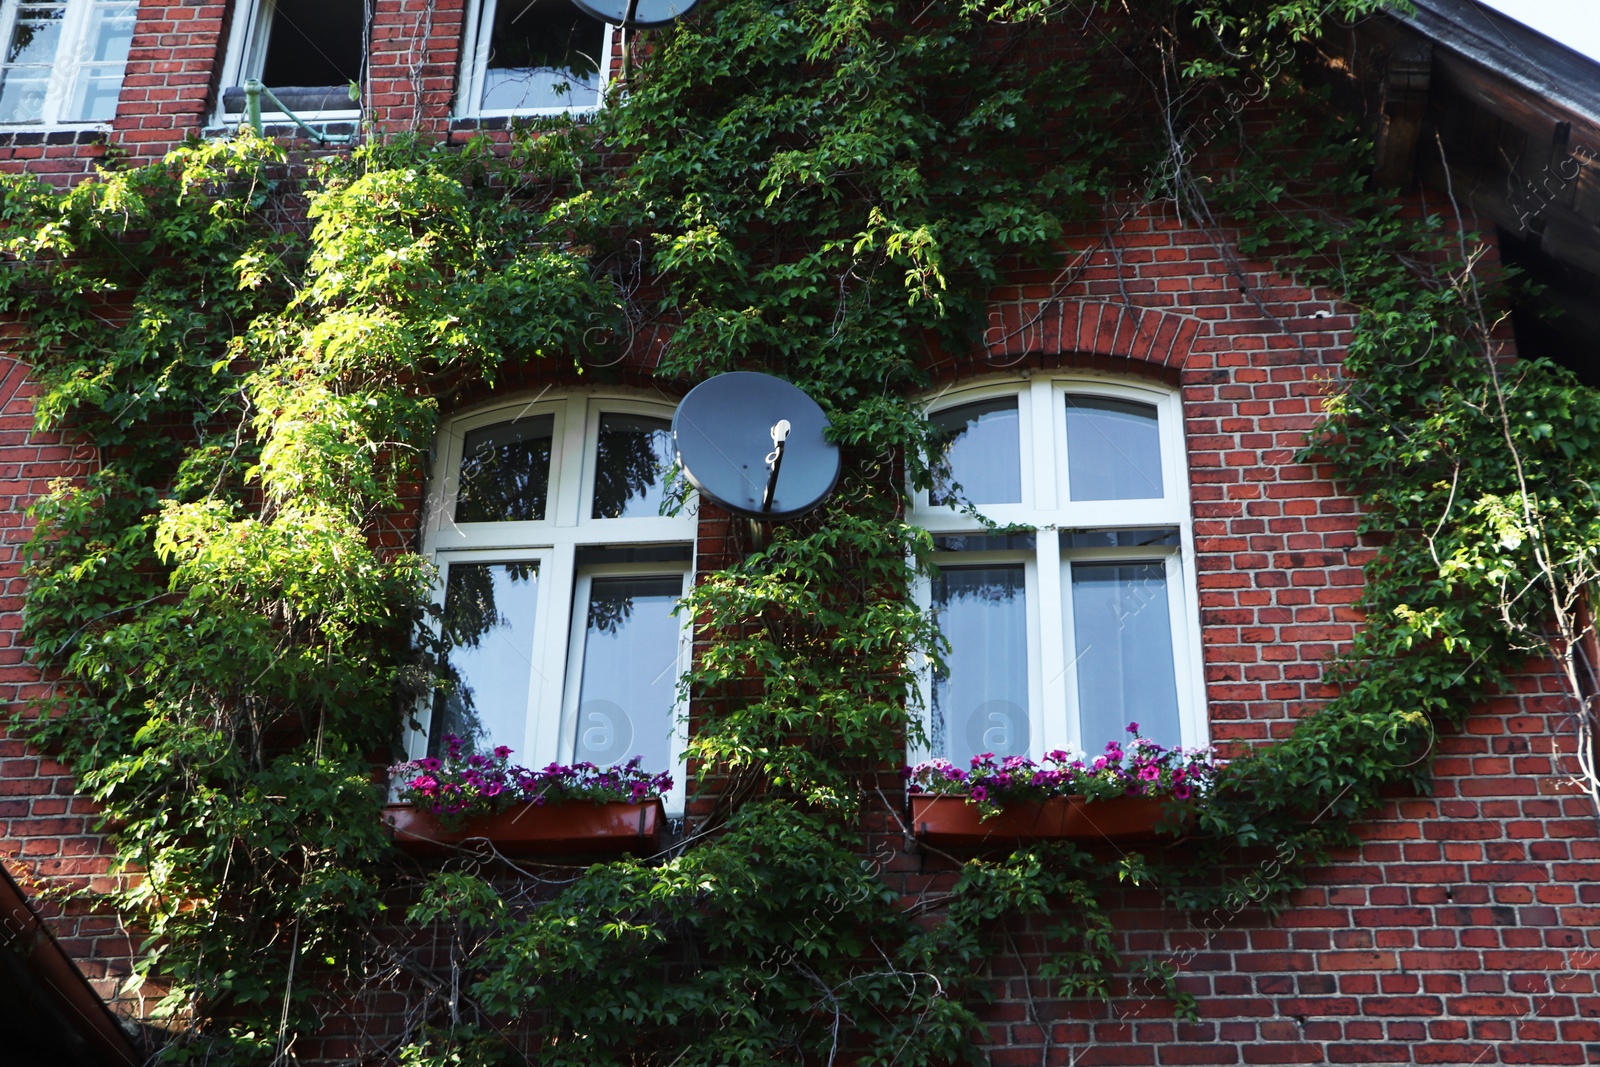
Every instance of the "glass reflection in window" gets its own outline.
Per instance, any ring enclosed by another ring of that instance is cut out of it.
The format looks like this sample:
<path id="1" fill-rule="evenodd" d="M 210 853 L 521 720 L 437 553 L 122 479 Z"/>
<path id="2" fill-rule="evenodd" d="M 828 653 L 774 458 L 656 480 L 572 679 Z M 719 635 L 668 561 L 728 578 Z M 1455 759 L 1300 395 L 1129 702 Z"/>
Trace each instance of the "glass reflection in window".
<path id="1" fill-rule="evenodd" d="M 601 417 L 596 453 L 596 469 L 592 518 L 659 516 L 667 491 L 667 479 L 675 454 L 670 424 L 667 420 L 632 415 L 608 414 Z"/>
<path id="2" fill-rule="evenodd" d="M 465 436 L 454 519 L 459 522 L 535 521 L 544 519 L 548 495 L 553 427 L 553 416 L 546 415 L 471 431 Z"/>
<path id="3" fill-rule="evenodd" d="M 958 502 L 977 504 L 1018 503 L 1021 498 L 1020 424 L 1016 398 L 1009 397 L 962 406 L 935 413 L 930 420 L 938 431 L 939 450 L 934 459 L 936 478 L 929 502 L 935 506 Z"/>
<path id="4" fill-rule="evenodd" d="M 1073 501 L 1159 498 L 1164 496 L 1157 411 L 1152 405 L 1106 398 L 1068 395 L 1066 399 L 1066 419 L 1070 497 Z"/>
<path id="5" fill-rule="evenodd" d="M 538 576 L 533 563 L 457 563 L 449 565 L 442 629 L 450 667 L 458 680 L 454 691 L 437 696 L 428 750 L 435 755 L 443 748 L 445 737 L 453 734 L 467 742 L 467 750 L 481 750 L 503 743 L 520 750 L 526 722 L 533 669 L 530 657 L 535 622 Z"/>
<path id="6" fill-rule="evenodd" d="M 23 4 L 17 6 L 10 39 L 7 43 L 4 66 L 0 75 L 0 122 L 26 122 L 41 120 L 48 90 L 52 64 L 55 60 L 66 10 L 66 3 L 46 4 Z"/>
<path id="7" fill-rule="evenodd" d="M 490 46 L 479 107 L 484 110 L 565 108 L 594 105 L 600 87 L 605 36 L 605 25 L 564 0 L 499 0 L 495 7 Z"/>
<path id="8" fill-rule="evenodd" d="M 934 673 L 930 714 L 930 744 L 933 755 L 952 759 L 961 767 L 972 755 L 987 752 L 1000 756 L 1029 753 L 1027 630 L 1024 567 L 1019 564 L 983 567 L 946 567 L 932 580 L 935 623 L 949 646 L 943 671 Z"/>
<path id="9" fill-rule="evenodd" d="M 684 586 L 681 575 L 643 577 L 593 578 L 590 587 L 576 727 L 575 760 L 606 766 L 642 755 L 644 768 L 655 772 L 673 766 L 672 745 L 681 627 L 673 612 Z"/>
<path id="10" fill-rule="evenodd" d="M 1107 741 L 1127 739 L 1126 726 L 1138 721 L 1143 735 L 1172 748 L 1181 742 L 1170 612 L 1165 567 L 1161 562 L 1115 563 L 1076 563 L 1070 565 L 1071 606 L 1082 744 L 1090 756 L 1100 752 Z"/>

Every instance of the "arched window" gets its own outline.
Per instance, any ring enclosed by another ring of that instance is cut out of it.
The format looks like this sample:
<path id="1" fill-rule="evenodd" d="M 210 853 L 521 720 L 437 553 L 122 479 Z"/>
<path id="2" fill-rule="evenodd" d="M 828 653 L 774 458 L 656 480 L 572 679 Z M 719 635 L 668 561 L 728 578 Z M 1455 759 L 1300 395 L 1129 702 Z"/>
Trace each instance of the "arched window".
<path id="1" fill-rule="evenodd" d="M 673 613 L 690 579 L 695 526 L 691 514 L 664 515 L 673 455 L 670 406 L 623 397 L 576 396 L 519 403 L 457 417 L 439 437 L 424 547 L 439 568 L 444 641 L 459 682 L 453 693 L 438 697 L 409 742 L 413 756 L 437 751 L 448 734 L 464 737 L 476 750 L 507 744 L 525 766 L 582 760 L 605 766 L 640 755 L 650 771 L 673 770 L 679 786 L 668 807 L 681 808 L 683 741 L 676 686 L 687 661 L 686 623 Z"/>
<path id="2" fill-rule="evenodd" d="M 1043 375 L 946 393 L 930 405 L 929 416 L 941 439 L 935 488 L 917 495 L 912 519 L 934 533 L 938 571 L 925 590 L 926 601 L 949 648 L 942 671 L 928 673 L 924 694 L 929 754 L 962 763 L 977 752 L 1038 757 L 1054 748 L 1096 753 L 1136 721 L 1144 735 L 1169 746 L 1206 743 L 1191 529 L 1179 401 L 1173 392 L 1144 385 Z M 1009 529 L 990 531 L 977 514 Z"/>

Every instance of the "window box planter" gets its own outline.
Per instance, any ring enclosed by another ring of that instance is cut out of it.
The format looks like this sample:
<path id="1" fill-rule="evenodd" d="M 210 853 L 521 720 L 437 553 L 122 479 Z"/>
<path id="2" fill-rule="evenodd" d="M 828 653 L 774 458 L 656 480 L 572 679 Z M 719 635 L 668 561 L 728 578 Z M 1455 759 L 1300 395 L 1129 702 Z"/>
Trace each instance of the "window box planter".
<path id="1" fill-rule="evenodd" d="M 1039 802 L 1013 805 L 984 821 L 979 808 L 958 795 L 912 794 L 909 799 L 913 831 L 918 841 L 935 846 L 985 846 L 1037 840 L 1064 840 L 1090 844 L 1159 838 L 1155 828 L 1162 821 L 1166 798 L 1126 796 L 1089 801 L 1081 796 L 1055 797 Z"/>
<path id="2" fill-rule="evenodd" d="M 666 821 L 661 798 L 653 798 L 642 803 L 574 801 L 557 805 L 520 804 L 494 815 L 474 818 L 457 830 L 446 830 L 434 815 L 408 804 L 390 804 L 384 808 L 383 819 L 397 847 L 413 855 L 440 855 L 472 839 L 485 839 L 505 855 L 624 853 L 649 853 L 658 849 Z"/>

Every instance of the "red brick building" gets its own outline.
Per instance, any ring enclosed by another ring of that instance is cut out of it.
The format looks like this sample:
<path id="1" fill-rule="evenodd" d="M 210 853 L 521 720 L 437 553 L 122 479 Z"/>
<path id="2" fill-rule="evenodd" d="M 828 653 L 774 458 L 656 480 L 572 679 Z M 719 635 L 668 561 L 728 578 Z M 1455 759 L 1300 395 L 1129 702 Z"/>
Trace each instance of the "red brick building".
<path id="1" fill-rule="evenodd" d="M 920 495 L 911 513 L 938 537 L 946 574 L 1004 586 L 1012 616 L 969 624 L 1016 632 L 1017 663 L 952 637 L 954 671 L 971 656 L 985 693 L 942 692 L 945 707 L 976 700 L 978 709 L 929 726 L 944 755 L 1086 747 L 1127 720 L 1095 721 L 1086 692 L 1130 687 L 1132 669 L 1103 664 L 1073 640 L 1093 582 L 1160 604 L 1137 623 L 1140 646 L 1166 649 L 1138 703 L 1161 711 L 1144 725 L 1166 741 L 1226 746 L 1275 740 L 1332 692 L 1323 667 L 1358 631 L 1362 566 L 1370 557 L 1354 496 L 1323 467 L 1299 460 L 1349 343 L 1350 309 L 1237 251 L 1232 233 L 1149 206 L 1100 236 L 1098 219 L 1079 236 L 1094 252 L 995 289 L 981 346 L 940 361 L 929 411 L 976 444 L 967 489 L 984 480 L 993 518 L 1035 526 L 1038 534 L 964 556 L 981 529 Z M 1155 894 L 1128 893 L 1115 910 L 1128 951 L 1174 963 L 1201 1021 L 1177 1022 L 1165 1003 L 1130 994 L 1109 1004 L 1053 998 L 1037 976 L 1039 940 L 1024 929 L 993 966 L 987 1057 L 992 1064 L 1600 1063 L 1600 830 L 1561 739 L 1572 708 L 1559 677 L 1537 665 L 1437 743 L 1433 797 L 1396 796 L 1360 830 L 1364 845 L 1339 855 L 1274 915 L 1252 899 L 1209 927 L 1163 907 Z M 317 4 L 70 1 L 0 7 L 14 50 L 0 87 L 0 166 L 71 184 L 111 161 L 153 161 L 189 136 L 225 136 L 245 118 L 244 81 L 258 78 L 332 145 L 321 146 L 264 102 L 266 127 L 308 153 L 337 150 L 341 139 L 405 132 L 456 142 L 527 115 L 592 107 L 604 80 L 572 55 L 604 55 L 616 76 L 626 32 L 560 14 L 570 50 L 550 68 L 502 65 L 519 30 L 497 19 L 493 0 L 375 0 L 363 20 Z M 1513 310 L 1509 329 L 1524 354 L 1549 355 L 1599 385 L 1600 187 L 1589 164 L 1600 151 L 1600 66 L 1464 0 L 1421 0 L 1413 18 L 1378 17 L 1329 45 L 1383 106 L 1375 171 L 1421 204 L 1437 204 L 1448 181 L 1472 219 L 1467 226 L 1546 287 Z M 0 927 L 0 990 L 53 989 L 68 958 L 122 1019 L 141 1021 L 149 1000 L 122 990 L 138 938 L 88 903 L 50 896 L 110 879 L 111 850 L 70 772 L 44 754 L 0 733 L 0 859 L 54 938 L 22 937 L 24 911 Z M 0 443 L 3 694 L 12 709 L 43 691 L 18 637 L 27 506 L 55 479 L 81 476 L 97 462 L 90 445 L 34 431 L 29 368 L 0 351 Z M 574 473 L 554 479 L 550 507 L 573 509 L 571 528 L 541 547 L 558 616 L 624 579 L 680 588 L 734 536 L 711 509 L 699 521 L 627 517 L 629 550 L 661 549 L 645 563 L 582 562 L 617 546 L 616 526 L 597 532 L 579 506 L 594 485 Z M 448 413 L 455 442 L 495 433 L 510 411 L 534 404 L 556 455 L 593 448 L 604 433 L 659 434 L 672 405 L 637 388 L 592 389 L 575 380 L 535 397 L 504 390 Z M 411 1033 L 427 994 L 396 977 L 330 1014 L 327 1032 L 295 1047 L 298 1062 L 384 1062 Z M 42 1034 L 18 1064 L 140 1062 L 147 1037 L 107 1035 L 62 983 L 54 1013 L 14 1012 L 10 1025 Z M 1152 492 L 1067 489 L 1097 472 L 1072 466 L 1073 420 L 1121 419 Z M 884 817 L 885 875 L 912 896 L 948 880 L 951 861 Z M 432 512 L 407 533 L 441 567 L 476 567 L 506 545 Z M 564 622 L 536 646 L 554 706 L 584 667 L 580 622 Z M 547 717 L 519 735 L 530 765 L 572 755 Z M 432 485 L 460 515 L 462 447 L 440 451 Z M 59 36 L 16 37 L 29 19 L 57 24 Z M 1105 531 L 1157 532 L 1133 547 Z M 694 820 L 697 809 L 680 794 L 668 807 Z M 1555 326 L 1535 315 L 1550 305 L 1568 312 Z"/>

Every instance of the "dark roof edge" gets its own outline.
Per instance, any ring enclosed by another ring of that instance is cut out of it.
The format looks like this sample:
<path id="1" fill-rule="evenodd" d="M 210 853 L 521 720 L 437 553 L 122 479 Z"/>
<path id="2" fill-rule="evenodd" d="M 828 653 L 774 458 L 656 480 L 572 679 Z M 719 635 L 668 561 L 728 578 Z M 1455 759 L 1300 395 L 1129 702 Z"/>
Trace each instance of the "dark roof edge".
<path id="1" fill-rule="evenodd" d="M 1600 63 L 1473 0 L 1410 0 L 1416 14 L 1397 17 L 1439 45 L 1459 54 L 1591 122 L 1600 125 Z"/>
<path id="2" fill-rule="evenodd" d="M 0 946 L 17 945 L 28 970 L 80 1024 L 79 1033 L 103 1055 L 105 1063 L 119 1067 L 136 1067 L 145 1061 L 117 1018 L 79 970 L 31 905 L 0 861 Z"/>

